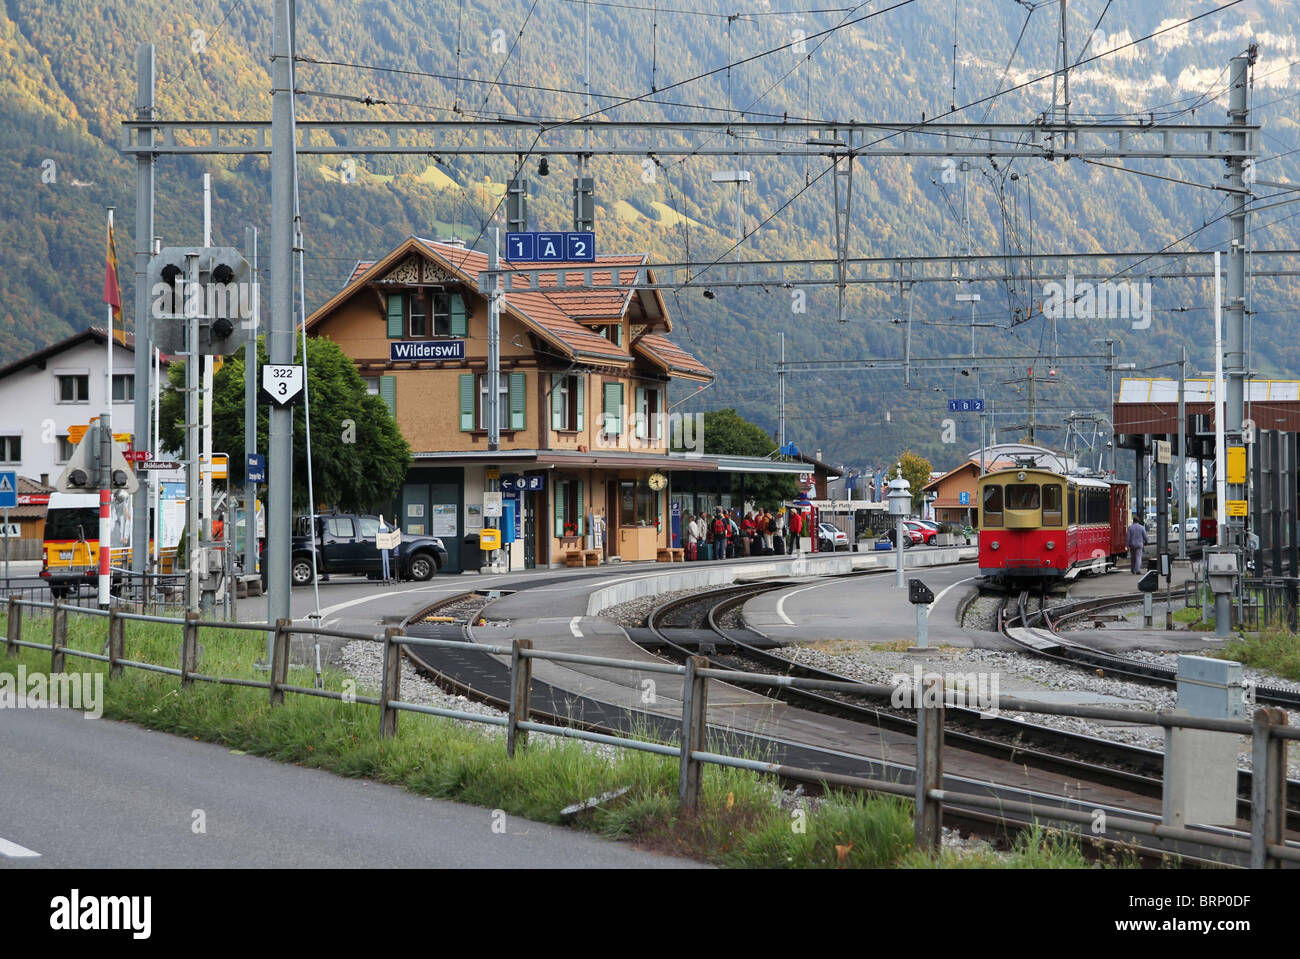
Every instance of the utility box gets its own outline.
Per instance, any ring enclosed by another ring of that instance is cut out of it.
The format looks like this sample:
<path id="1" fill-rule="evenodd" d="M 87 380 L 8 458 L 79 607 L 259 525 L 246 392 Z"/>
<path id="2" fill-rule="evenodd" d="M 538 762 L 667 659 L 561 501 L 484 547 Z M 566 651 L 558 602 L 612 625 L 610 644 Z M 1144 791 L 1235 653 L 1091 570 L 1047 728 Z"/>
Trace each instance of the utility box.
<path id="1" fill-rule="evenodd" d="M 1239 574 L 1238 558 L 1235 552 L 1225 549 L 1212 549 L 1205 552 L 1206 574 L 1212 591 L 1216 593 L 1232 593 L 1235 589 L 1236 581 Z"/>
<path id="2" fill-rule="evenodd" d="M 1166 729 L 1162 820 L 1166 825 L 1183 826 L 1190 824 L 1225 825 L 1237 820 L 1238 737 L 1233 734 L 1171 727 Z M 1177 715 L 1239 720 L 1246 718 L 1246 687 L 1241 663 L 1206 657 L 1184 655 L 1177 658 Z"/>

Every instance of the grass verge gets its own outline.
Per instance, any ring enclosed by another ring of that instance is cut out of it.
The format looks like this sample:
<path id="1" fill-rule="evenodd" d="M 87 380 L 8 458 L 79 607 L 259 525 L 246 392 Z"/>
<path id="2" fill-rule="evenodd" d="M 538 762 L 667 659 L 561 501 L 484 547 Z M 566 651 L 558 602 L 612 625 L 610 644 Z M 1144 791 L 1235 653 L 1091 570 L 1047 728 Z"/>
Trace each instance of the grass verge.
<path id="1" fill-rule="evenodd" d="M 1300 681 L 1300 636 L 1291 633 L 1284 628 L 1271 627 L 1252 634 L 1243 634 L 1230 640 L 1225 648 L 1217 654 L 1221 658 L 1233 660 L 1291 681 Z"/>
<path id="2" fill-rule="evenodd" d="M 1078 837 L 1032 829 L 1007 852 L 924 854 L 913 847 L 910 801 L 831 791 L 813 807 L 783 808 L 774 801 L 780 787 L 773 778 L 717 766 L 704 767 L 702 808 L 692 817 L 677 814 L 677 760 L 628 749 L 592 749 L 577 741 L 535 736 L 531 745 L 508 760 L 500 732 L 421 714 L 403 713 L 396 738 L 380 739 L 375 707 L 290 694 L 285 706 L 271 709 L 266 691 L 204 683 L 182 690 L 177 678 L 128 668 L 122 678 L 104 682 L 104 716 L 223 745 L 245 753 L 401 786 L 419 794 L 480 805 L 541 822 L 569 824 L 615 838 L 630 839 L 647 848 L 732 867 L 817 868 L 992 866 L 1016 868 L 1076 868 L 1087 866 Z M 206 628 L 201 634 L 200 672 L 227 677 L 266 678 L 253 665 L 266 651 L 261 633 Z M 177 664 L 180 628 L 129 621 L 126 626 L 126 658 L 160 665 Z M 102 652 L 106 630 L 104 619 L 68 614 L 68 649 Z M 49 652 L 23 649 L 16 660 L 0 656 L 0 672 L 11 672 L 21 663 L 30 673 L 49 671 Z M 570 804 L 624 787 L 628 791 L 608 803 L 566 819 L 560 811 Z M 51 620 L 24 618 L 23 639 L 48 642 Z M 356 685 L 346 673 L 328 669 L 323 676 L 325 688 L 342 692 Z M 104 673 L 107 665 L 69 656 L 68 670 Z M 289 682 L 307 685 L 294 670 Z"/>

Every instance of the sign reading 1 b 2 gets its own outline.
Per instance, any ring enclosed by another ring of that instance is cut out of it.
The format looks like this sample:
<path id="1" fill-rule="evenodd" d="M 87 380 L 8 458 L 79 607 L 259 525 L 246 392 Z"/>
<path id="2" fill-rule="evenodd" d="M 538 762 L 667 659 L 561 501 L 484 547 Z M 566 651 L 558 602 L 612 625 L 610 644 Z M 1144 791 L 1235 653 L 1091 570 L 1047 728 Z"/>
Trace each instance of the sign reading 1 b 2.
<path id="1" fill-rule="evenodd" d="M 971 399 L 964 399 L 948 400 L 948 412 L 984 412 L 984 399 L 973 398 Z"/>
<path id="2" fill-rule="evenodd" d="M 595 232 L 507 232 L 504 260 L 523 262 L 595 262 Z"/>

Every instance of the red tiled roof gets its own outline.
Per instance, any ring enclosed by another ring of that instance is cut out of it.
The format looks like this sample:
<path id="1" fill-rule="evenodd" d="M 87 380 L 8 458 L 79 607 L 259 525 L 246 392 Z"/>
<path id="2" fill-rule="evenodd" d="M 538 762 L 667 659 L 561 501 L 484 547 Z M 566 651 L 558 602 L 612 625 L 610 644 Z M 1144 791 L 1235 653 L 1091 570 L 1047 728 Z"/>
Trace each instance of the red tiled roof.
<path id="1" fill-rule="evenodd" d="M 713 378 L 713 372 L 693 355 L 672 342 L 663 334 L 645 334 L 633 342 L 633 349 L 665 368 L 668 372 L 690 377 Z"/>
<path id="2" fill-rule="evenodd" d="M 627 312 L 638 270 L 647 263 L 644 255 L 599 256 L 594 263 L 503 263 L 503 268 L 553 268 L 555 273 L 539 275 L 537 289 L 507 291 L 503 296 L 502 308 L 573 357 L 585 357 L 616 366 L 630 365 L 633 356 L 609 340 L 595 325 L 621 320 Z M 384 257 L 374 261 L 358 261 L 344 287 L 308 319 L 309 330 L 353 292 L 373 269 L 395 263 L 412 248 L 446 265 L 476 290 L 479 273 L 487 269 L 488 255 L 458 245 L 411 237 Z M 712 378 L 711 371 L 686 351 L 674 345 L 662 334 L 644 335 L 634 343 L 636 352 L 672 373 L 695 378 Z M 579 283 L 585 270 L 592 270 L 595 283 L 610 282 L 615 269 L 626 288 L 605 290 L 556 290 L 560 273 Z"/>

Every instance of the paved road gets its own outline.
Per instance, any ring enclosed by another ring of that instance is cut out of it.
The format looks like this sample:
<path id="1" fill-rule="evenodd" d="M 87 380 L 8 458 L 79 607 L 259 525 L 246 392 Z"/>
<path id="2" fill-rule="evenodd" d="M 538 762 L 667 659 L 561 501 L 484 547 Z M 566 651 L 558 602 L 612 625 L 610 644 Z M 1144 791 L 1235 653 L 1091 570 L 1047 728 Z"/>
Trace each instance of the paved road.
<path id="1" fill-rule="evenodd" d="M 232 753 L 228 749 L 118 723 L 85 719 L 72 711 L 0 708 L 0 867 L 100 868 L 165 867 L 648 868 L 691 867 L 696 863 L 644 852 L 572 829 L 541 824 L 477 807 L 422 798 L 396 788 Z M 196 810 L 202 810 L 206 832 L 195 832 Z"/>
<path id="2" fill-rule="evenodd" d="M 760 595 L 744 604 L 744 621 L 774 639 L 791 642 L 823 638 L 835 638 L 877 643 L 915 640 L 915 611 L 908 601 L 908 590 L 896 588 L 893 570 L 854 578 L 827 578 Z M 936 600 L 929 614 L 931 640 L 972 642 L 955 625 L 956 604 L 972 585 L 978 573 L 977 563 L 969 562 L 946 566 L 905 570 L 906 579 L 919 578 L 935 593 Z"/>

